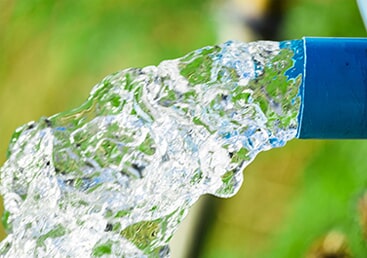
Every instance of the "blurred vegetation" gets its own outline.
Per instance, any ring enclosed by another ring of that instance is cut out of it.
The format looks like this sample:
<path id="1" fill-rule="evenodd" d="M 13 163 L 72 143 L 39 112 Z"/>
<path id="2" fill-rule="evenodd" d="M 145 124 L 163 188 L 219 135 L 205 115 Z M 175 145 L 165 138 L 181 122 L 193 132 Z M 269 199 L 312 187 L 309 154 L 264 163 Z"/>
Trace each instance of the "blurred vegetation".
<path id="1" fill-rule="evenodd" d="M 131 66 L 139 67 L 158 63 L 162 60 L 175 58 L 197 48 L 216 43 L 215 30 L 211 9 L 212 1 L 178 0 L 151 1 L 147 0 L 123 1 L 105 0 L 54 1 L 48 0 L 2 0 L 0 4 L 0 131 L 0 162 L 4 162 L 7 143 L 16 127 L 30 121 L 78 106 L 87 97 L 91 87 L 109 73 Z M 228 200 L 220 200 L 218 211 L 209 218 L 212 222 L 201 251 L 201 257 L 303 257 L 323 247 L 323 239 L 331 232 L 338 232 L 344 236 L 348 251 L 354 257 L 366 257 L 367 207 L 363 200 L 364 193 L 367 189 L 367 165 L 365 157 L 367 150 L 367 141 L 294 141 L 283 148 L 260 154 L 256 161 L 245 171 L 246 177 L 244 185 L 238 195 Z M 303 36 L 366 36 L 355 2 L 350 0 L 297 0 L 289 1 L 281 34 L 284 39 L 299 38 Z"/>

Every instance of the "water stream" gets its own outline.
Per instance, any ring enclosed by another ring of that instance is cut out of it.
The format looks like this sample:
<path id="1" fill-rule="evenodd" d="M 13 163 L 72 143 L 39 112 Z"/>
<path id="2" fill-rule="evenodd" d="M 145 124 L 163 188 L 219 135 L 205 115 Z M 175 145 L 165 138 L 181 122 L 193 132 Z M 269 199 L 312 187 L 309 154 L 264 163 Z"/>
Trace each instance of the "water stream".
<path id="1" fill-rule="evenodd" d="M 124 70 L 108 76 L 93 88 L 87 101 L 78 108 L 32 122 L 18 128 L 11 139 L 7 160 L 1 169 L 1 180 L 0 191 L 4 199 L 5 210 L 3 220 L 9 234 L 0 246 L 0 254 L 4 257 L 100 257 L 107 255 L 114 257 L 169 257 L 168 242 L 190 207 L 202 194 L 211 194 L 222 197 L 230 197 L 237 192 L 243 181 L 243 170 L 259 152 L 283 145 L 296 136 L 298 122 L 297 117 L 300 106 L 299 88 L 302 81 L 302 72 L 295 63 L 303 61 L 303 40 L 283 42 L 258 42 L 252 43 L 228 42 L 221 45 L 202 48 L 175 60 L 165 61 L 158 65 Z"/>

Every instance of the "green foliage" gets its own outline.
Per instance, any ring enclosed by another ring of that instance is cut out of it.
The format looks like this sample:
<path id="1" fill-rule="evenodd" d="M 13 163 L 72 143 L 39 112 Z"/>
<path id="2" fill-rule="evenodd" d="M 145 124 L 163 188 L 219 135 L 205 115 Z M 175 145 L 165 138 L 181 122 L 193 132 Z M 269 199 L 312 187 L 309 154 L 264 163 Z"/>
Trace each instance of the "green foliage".
<path id="1" fill-rule="evenodd" d="M 10 217 L 10 212 L 6 210 L 4 210 L 2 217 L 2 224 L 5 230 L 8 231 L 10 230 L 9 226 L 10 226 L 8 223 L 9 215 Z"/>
<path id="2" fill-rule="evenodd" d="M 180 70 L 181 75 L 185 77 L 192 85 L 208 82 L 210 79 L 213 60 L 212 61 L 212 56 L 220 51 L 220 47 L 209 47 L 206 49 L 202 50 L 199 56 L 193 60 L 191 60 L 186 64 L 181 66 Z M 182 60 L 185 61 L 185 59 L 189 59 L 190 54 Z"/>
<path id="3" fill-rule="evenodd" d="M 227 171 L 222 177 L 223 186 L 219 189 L 217 190 L 216 194 L 221 195 L 219 196 L 224 196 L 228 195 L 233 194 L 235 187 L 235 185 L 234 185 L 236 182 L 233 177 L 234 177 L 234 172 L 232 171 Z"/>
<path id="4" fill-rule="evenodd" d="M 45 234 L 39 237 L 37 241 L 37 246 L 42 246 L 44 245 L 44 241 L 49 238 L 57 238 L 62 236 L 65 235 L 66 231 L 63 225 L 59 224 L 55 229 L 51 230 Z"/>
<path id="5" fill-rule="evenodd" d="M 354 141 L 340 142 L 327 142 L 313 157 L 306 169 L 299 193 L 295 198 L 292 204 L 292 212 L 288 218 L 286 223 L 279 232 L 274 239 L 271 257 L 300 257 L 307 252 L 312 244 L 319 238 L 324 236 L 332 230 L 337 230 L 346 235 L 348 244 L 354 257 L 364 257 L 367 252 L 366 239 L 363 238 L 362 229 L 359 220 L 358 203 L 363 194 L 366 190 L 367 182 L 367 176 L 365 172 L 367 168 L 367 164 L 363 162 L 367 147 L 367 143 Z M 269 257 L 270 253 L 260 257 Z"/>
<path id="6" fill-rule="evenodd" d="M 99 244 L 94 247 L 92 253 L 93 257 L 103 257 L 101 256 L 111 254 L 112 242 L 106 242 L 108 243 Z"/>
<path id="7" fill-rule="evenodd" d="M 134 224 L 128 227 L 121 232 L 121 235 L 133 243 L 140 249 L 148 253 L 149 253 L 153 250 L 151 250 L 147 249 L 150 247 L 152 241 L 157 238 L 158 231 L 160 230 L 161 224 L 160 226 L 161 220 L 158 220 L 154 221 L 145 221 Z"/>
<path id="8" fill-rule="evenodd" d="M 147 135 L 144 141 L 143 141 L 139 147 L 139 150 L 144 153 L 148 155 L 153 155 L 155 152 L 155 146 L 154 148 L 155 143 L 153 139 L 148 135 Z"/>

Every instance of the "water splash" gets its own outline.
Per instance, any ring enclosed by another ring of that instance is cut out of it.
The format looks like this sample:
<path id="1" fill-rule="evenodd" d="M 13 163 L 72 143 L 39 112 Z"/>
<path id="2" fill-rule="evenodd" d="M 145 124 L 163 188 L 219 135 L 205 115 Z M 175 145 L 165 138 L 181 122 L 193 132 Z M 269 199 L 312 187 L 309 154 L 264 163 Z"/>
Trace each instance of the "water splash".
<path id="1" fill-rule="evenodd" d="M 111 255 L 115 257 L 169 257 L 167 243 L 189 208 L 201 195 L 209 193 L 222 197 L 235 195 L 243 180 L 242 171 L 259 152 L 283 145 L 296 136 L 298 111 L 300 104 L 298 92 L 302 79 L 302 72 L 296 69 L 295 62 L 302 61 L 302 41 L 287 42 L 264 42 L 250 43 L 228 42 L 222 45 L 202 48 L 176 60 L 165 61 L 156 67 L 151 66 L 140 69 L 127 69 L 108 76 L 94 87 L 87 101 L 78 108 L 30 123 L 17 129 L 11 140 L 7 160 L 1 170 L 1 191 L 5 204 L 4 221 L 9 234 L 0 247 L 1 255 L 11 257 L 82 257 Z"/>

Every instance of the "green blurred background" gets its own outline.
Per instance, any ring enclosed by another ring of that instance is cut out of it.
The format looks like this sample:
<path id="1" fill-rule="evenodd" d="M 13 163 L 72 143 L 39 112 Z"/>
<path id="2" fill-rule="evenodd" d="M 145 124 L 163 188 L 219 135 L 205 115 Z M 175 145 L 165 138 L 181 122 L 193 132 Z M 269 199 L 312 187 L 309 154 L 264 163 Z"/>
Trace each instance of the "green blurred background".
<path id="1" fill-rule="evenodd" d="M 163 60 L 175 58 L 200 47 L 218 43 L 221 18 L 217 14 L 225 1 L 201 0 L 138 0 L 130 1 L 66 0 L 62 1 L 40 0 L 0 0 L 0 7 L 0 163 L 4 162 L 6 149 L 11 135 L 16 127 L 30 121 L 78 106 L 86 99 L 91 88 L 106 75 L 126 67 L 140 67 L 158 63 Z M 367 141 L 306 141 L 294 140 L 285 147 L 260 154 L 256 160 L 245 171 L 245 182 L 239 193 L 233 198 L 226 200 L 211 199 L 205 214 L 205 225 L 198 230 L 200 244 L 192 255 L 199 257 L 280 257 L 367 257 L 366 235 L 367 231 L 367 198 L 363 196 L 367 190 Z M 295 0 L 284 3 L 281 9 L 283 20 L 277 35 L 278 39 L 291 39 L 306 36 L 367 36 L 354 0 Z M 272 7 L 265 0 L 251 1 L 263 13 Z M 227 0 L 241 6 L 240 0 Z M 326 256 L 332 251 L 334 256 Z M 241 12 L 239 7 L 235 13 Z"/>

